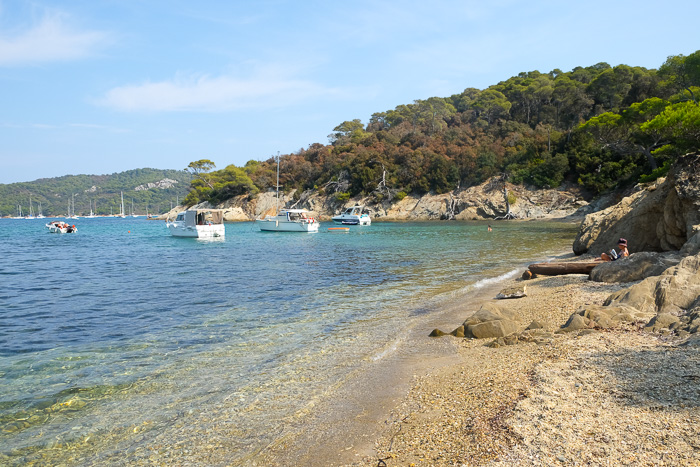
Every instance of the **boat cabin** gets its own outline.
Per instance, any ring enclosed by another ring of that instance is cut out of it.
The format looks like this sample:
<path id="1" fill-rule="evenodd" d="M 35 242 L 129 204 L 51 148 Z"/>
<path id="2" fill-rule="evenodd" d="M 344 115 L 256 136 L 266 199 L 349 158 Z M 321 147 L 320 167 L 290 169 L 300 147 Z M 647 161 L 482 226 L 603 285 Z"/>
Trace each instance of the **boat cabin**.
<path id="1" fill-rule="evenodd" d="M 202 225 L 223 224 L 223 212 L 220 210 L 189 210 L 178 213 L 175 222 L 184 222 L 185 227 L 192 227 L 198 225 Z"/>

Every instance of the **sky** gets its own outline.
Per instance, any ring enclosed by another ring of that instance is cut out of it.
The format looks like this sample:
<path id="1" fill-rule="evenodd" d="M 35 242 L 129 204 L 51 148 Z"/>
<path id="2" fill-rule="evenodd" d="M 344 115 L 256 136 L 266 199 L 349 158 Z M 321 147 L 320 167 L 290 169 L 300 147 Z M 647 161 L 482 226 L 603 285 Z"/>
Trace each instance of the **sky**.
<path id="1" fill-rule="evenodd" d="M 700 29 L 697 24 L 700 2 L 675 0 L 660 1 L 592 0 L 585 2 L 498 0 L 365 1 L 245 0 L 229 1 L 183 0 L 0 0 L 0 184 L 73 174 L 108 174 L 137 168 L 184 169 L 192 160 L 211 159 L 218 168 L 295 152 L 314 143 L 327 144 L 334 127 L 347 120 L 359 119 L 366 125 L 373 114 L 434 96 L 447 97 L 469 88 L 484 89 L 525 71 L 571 70 L 604 62 L 657 69 L 671 55 L 687 55 L 700 49 Z"/>

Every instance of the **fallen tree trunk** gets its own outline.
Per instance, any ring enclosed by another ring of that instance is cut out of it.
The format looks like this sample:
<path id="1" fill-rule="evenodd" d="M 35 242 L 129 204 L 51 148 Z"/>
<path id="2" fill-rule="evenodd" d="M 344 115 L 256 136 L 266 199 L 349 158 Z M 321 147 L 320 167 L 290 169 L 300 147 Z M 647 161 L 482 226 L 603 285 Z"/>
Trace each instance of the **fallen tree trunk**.
<path id="1" fill-rule="evenodd" d="M 595 266 L 601 264 L 601 262 L 564 262 L 560 263 L 537 263 L 529 265 L 528 268 L 533 274 L 544 275 L 554 275 L 577 274 L 589 274 Z"/>

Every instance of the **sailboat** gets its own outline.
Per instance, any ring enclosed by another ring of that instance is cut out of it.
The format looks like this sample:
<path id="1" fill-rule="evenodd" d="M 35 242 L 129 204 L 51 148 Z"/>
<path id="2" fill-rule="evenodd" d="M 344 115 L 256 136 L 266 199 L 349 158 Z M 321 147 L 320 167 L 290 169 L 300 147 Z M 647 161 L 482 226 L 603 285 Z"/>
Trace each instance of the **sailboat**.
<path id="1" fill-rule="evenodd" d="M 79 217 L 75 215 L 75 193 L 73 193 L 73 208 L 71 211 L 71 204 L 69 200 L 68 205 L 68 218 L 71 219 L 79 219 Z"/>
<path id="2" fill-rule="evenodd" d="M 276 196 L 276 210 L 277 212 L 275 216 L 267 216 L 263 219 L 257 219 L 255 222 L 259 227 L 261 231 L 292 232 L 317 232 L 319 228 L 319 222 L 310 215 L 310 212 L 304 209 L 279 209 L 279 172 L 280 160 L 278 151 L 277 160 L 277 173 Z"/>
<path id="3" fill-rule="evenodd" d="M 120 214 L 116 217 L 125 218 L 126 216 L 124 212 L 124 205 L 123 196 L 123 192 L 121 192 L 121 199 Z"/>
<path id="4" fill-rule="evenodd" d="M 93 211 L 92 206 L 92 201 L 90 201 L 90 214 L 85 218 L 94 218 L 96 217 Z M 96 207 L 96 204 L 95 205 Z"/>
<path id="5" fill-rule="evenodd" d="M 36 217 L 38 219 L 42 219 L 46 217 L 43 214 L 42 209 L 41 202 L 39 202 L 38 209 L 38 213 Z"/>
<path id="6" fill-rule="evenodd" d="M 139 217 L 138 215 L 134 213 L 133 201 L 133 197 L 132 199 L 131 202 L 131 217 Z"/>
<path id="7" fill-rule="evenodd" d="M 30 211 L 29 215 L 24 218 L 28 219 L 33 219 L 35 218 L 33 210 L 31 195 L 30 196 L 30 200 L 29 205 L 30 207 Z"/>

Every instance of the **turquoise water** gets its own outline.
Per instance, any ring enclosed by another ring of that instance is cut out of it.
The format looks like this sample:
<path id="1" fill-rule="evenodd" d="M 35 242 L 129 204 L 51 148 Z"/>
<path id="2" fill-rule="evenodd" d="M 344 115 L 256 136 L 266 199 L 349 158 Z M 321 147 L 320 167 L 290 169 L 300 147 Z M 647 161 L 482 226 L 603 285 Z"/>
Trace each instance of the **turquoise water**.
<path id="1" fill-rule="evenodd" d="M 371 227 L 352 227 L 348 233 L 329 232 L 325 223 L 317 234 L 261 233 L 250 223 L 226 224 L 226 240 L 206 241 L 170 237 L 162 220 L 100 218 L 75 220 L 79 234 L 48 234 L 42 220 L 0 220 L 0 379 L 0 464 L 53 463 L 87 465 L 99 462 L 116 464 L 152 460 L 177 464 L 199 450 L 210 450 L 230 464 L 243 463 L 287 433 L 290 425 L 302 422 L 314 405 L 347 380 L 362 366 L 374 364 L 389 352 L 401 352 L 394 339 L 403 329 L 438 312 L 440 301 L 465 296 L 486 279 L 517 273 L 523 264 L 569 249 L 576 230 L 571 224 L 547 222 L 497 222 L 489 234 L 483 222 L 374 223 Z"/>

